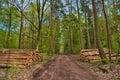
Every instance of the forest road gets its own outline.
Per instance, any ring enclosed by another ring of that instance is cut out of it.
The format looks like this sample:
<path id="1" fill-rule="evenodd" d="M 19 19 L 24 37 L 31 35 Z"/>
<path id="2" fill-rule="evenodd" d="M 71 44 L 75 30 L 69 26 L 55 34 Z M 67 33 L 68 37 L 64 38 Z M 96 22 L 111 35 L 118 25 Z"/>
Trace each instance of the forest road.
<path id="1" fill-rule="evenodd" d="M 97 76 L 92 73 L 92 71 L 89 71 L 91 70 L 86 67 L 87 66 L 77 64 L 75 61 L 75 59 L 72 59 L 72 57 L 65 55 L 58 55 L 58 56 L 51 60 L 46 63 L 44 67 L 46 67 L 42 70 L 39 70 L 33 74 L 33 80 L 99 80 Z"/>

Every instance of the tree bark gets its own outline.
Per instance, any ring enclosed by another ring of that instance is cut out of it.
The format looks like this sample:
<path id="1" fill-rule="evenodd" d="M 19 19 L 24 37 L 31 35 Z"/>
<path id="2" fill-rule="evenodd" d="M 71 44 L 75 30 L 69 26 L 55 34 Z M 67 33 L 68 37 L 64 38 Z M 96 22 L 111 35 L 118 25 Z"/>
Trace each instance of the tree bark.
<path id="1" fill-rule="evenodd" d="M 41 34 L 42 24 L 43 21 L 44 9 L 46 2 L 46 0 L 43 0 L 42 8 L 41 5 L 40 0 L 36 0 L 37 5 L 37 9 L 38 19 L 38 24 L 37 35 L 35 43 L 35 49 L 38 50 L 39 50 L 40 40 L 41 35 L 40 37 Z M 40 8 L 41 6 L 42 10 Z"/>
<path id="2" fill-rule="evenodd" d="M 99 51 L 99 54 L 101 58 L 101 61 L 104 63 L 106 63 L 105 58 L 106 60 L 106 57 L 104 53 L 103 49 L 100 38 L 100 34 L 99 29 L 97 16 L 96 5 L 95 0 L 92 0 L 92 4 L 93 14 L 93 24 L 95 28 L 96 38 L 97 47 Z"/>
<path id="3" fill-rule="evenodd" d="M 20 28 L 19 41 L 19 48 L 24 48 L 24 7 L 23 9 L 24 0 L 21 0 L 21 12 L 20 10 L 21 14 L 21 24 Z"/>
<path id="4" fill-rule="evenodd" d="M 88 24 L 87 13 L 86 8 L 84 6 L 85 10 L 84 8 L 85 19 L 85 23 L 87 36 L 87 44 L 88 44 L 87 48 L 91 48 L 90 37 Z M 84 2 L 84 4 L 85 4 L 85 3 Z"/>
<path id="5" fill-rule="evenodd" d="M 77 9 L 78 21 L 79 30 L 80 36 L 80 45 L 81 49 L 84 49 L 83 40 L 83 36 L 81 24 L 80 17 L 79 8 L 78 4 L 78 0 L 76 0 Z"/>
<path id="6" fill-rule="evenodd" d="M 53 30 L 53 0 L 50 0 L 50 45 L 49 54 L 53 54 L 53 33 L 51 32 L 53 32 L 52 28 Z"/>
<path id="7" fill-rule="evenodd" d="M 92 12 L 92 19 L 93 27 L 94 39 L 94 46 L 95 50 L 97 47 L 96 38 L 96 34 L 94 22 L 94 16 L 93 12 L 94 14 L 93 10 L 91 10 Z"/>
<path id="8" fill-rule="evenodd" d="M 70 25 L 69 27 L 69 31 L 68 29 L 69 33 L 68 36 L 69 40 L 70 52 L 71 53 L 73 53 L 73 27 L 72 29 Z"/>
<path id="9" fill-rule="evenodd" d="M 108 24 L 108 20 L 105 8 L 104 0 L 101 0 L 102 5 L 102 9 L 104 16 L 105 23 L 107 34 L 107 41 L 109 52 L 109 59 L 111 60 L 112 47 L 112 39 L 109 26 Z"/>
<path id="10" fill-rule="evenodd" d="M 9 10 L 9 19 L 8 24 L 9 22 L 8 29 L 8 30 L 6 42 L 6 48 L 9 48 L 10 34 L 11 32 L 12 18 L 12 13 L 11 6 L 8 2 Z"/>

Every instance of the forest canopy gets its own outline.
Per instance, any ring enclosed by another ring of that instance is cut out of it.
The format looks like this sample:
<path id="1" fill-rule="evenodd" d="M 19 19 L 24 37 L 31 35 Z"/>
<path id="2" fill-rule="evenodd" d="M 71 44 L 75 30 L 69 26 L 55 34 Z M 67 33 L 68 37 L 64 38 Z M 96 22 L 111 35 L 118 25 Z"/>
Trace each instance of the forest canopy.
<path id="1" fill-rule="evenodd" d="M 8 48 L 13 49 L 11 48 L 32 49 L 36 49 L 40 51 L 40 53 L 53 53 L 51 54 L 58 53 L 78 53 L 83 49 L 101 48 L 105 48 L 110 49 L 111 53 L 113 52 L 116 53 L 120 53 L 120 1 L 118 0 L 0 0 L 0 48 Z"/>

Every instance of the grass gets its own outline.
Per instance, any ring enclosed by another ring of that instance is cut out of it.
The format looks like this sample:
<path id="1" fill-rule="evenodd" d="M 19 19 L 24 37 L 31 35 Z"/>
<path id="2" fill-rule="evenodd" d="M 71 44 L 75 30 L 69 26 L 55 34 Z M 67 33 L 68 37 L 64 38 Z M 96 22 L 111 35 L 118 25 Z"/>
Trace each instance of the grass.
<path id="1" fill-rule="evenodd" d="M 19 70 L 18 72 L 18 68 L 14 67 L 9 67 L 11 68 L 7 68 L 5 69 L 6 75 L 6 79 L 9 80 L 17 80 L 13 77 L 18 74 Z"/>

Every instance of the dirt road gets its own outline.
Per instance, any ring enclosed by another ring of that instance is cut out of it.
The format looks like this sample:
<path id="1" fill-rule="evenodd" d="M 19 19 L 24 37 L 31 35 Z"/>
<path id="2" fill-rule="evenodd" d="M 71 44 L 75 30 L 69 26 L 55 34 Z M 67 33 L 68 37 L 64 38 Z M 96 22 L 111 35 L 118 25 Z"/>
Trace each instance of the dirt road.
<path id="1" fill-rule="evenodd" d="M 35 73 L 33 76 L 33 80 L 99 80 L 97 79 L 98 77 L 93 74 L 87 67 L 83 65 L 79 65 L 76 63 L 75 63 L 74 59 L 71 58 L 71 57 L 64 55 L 60 55 L 55 58 L 51 60 L 46 64 L 44 69 L 43 70 L 39 70 L 36 72 Z"/>

